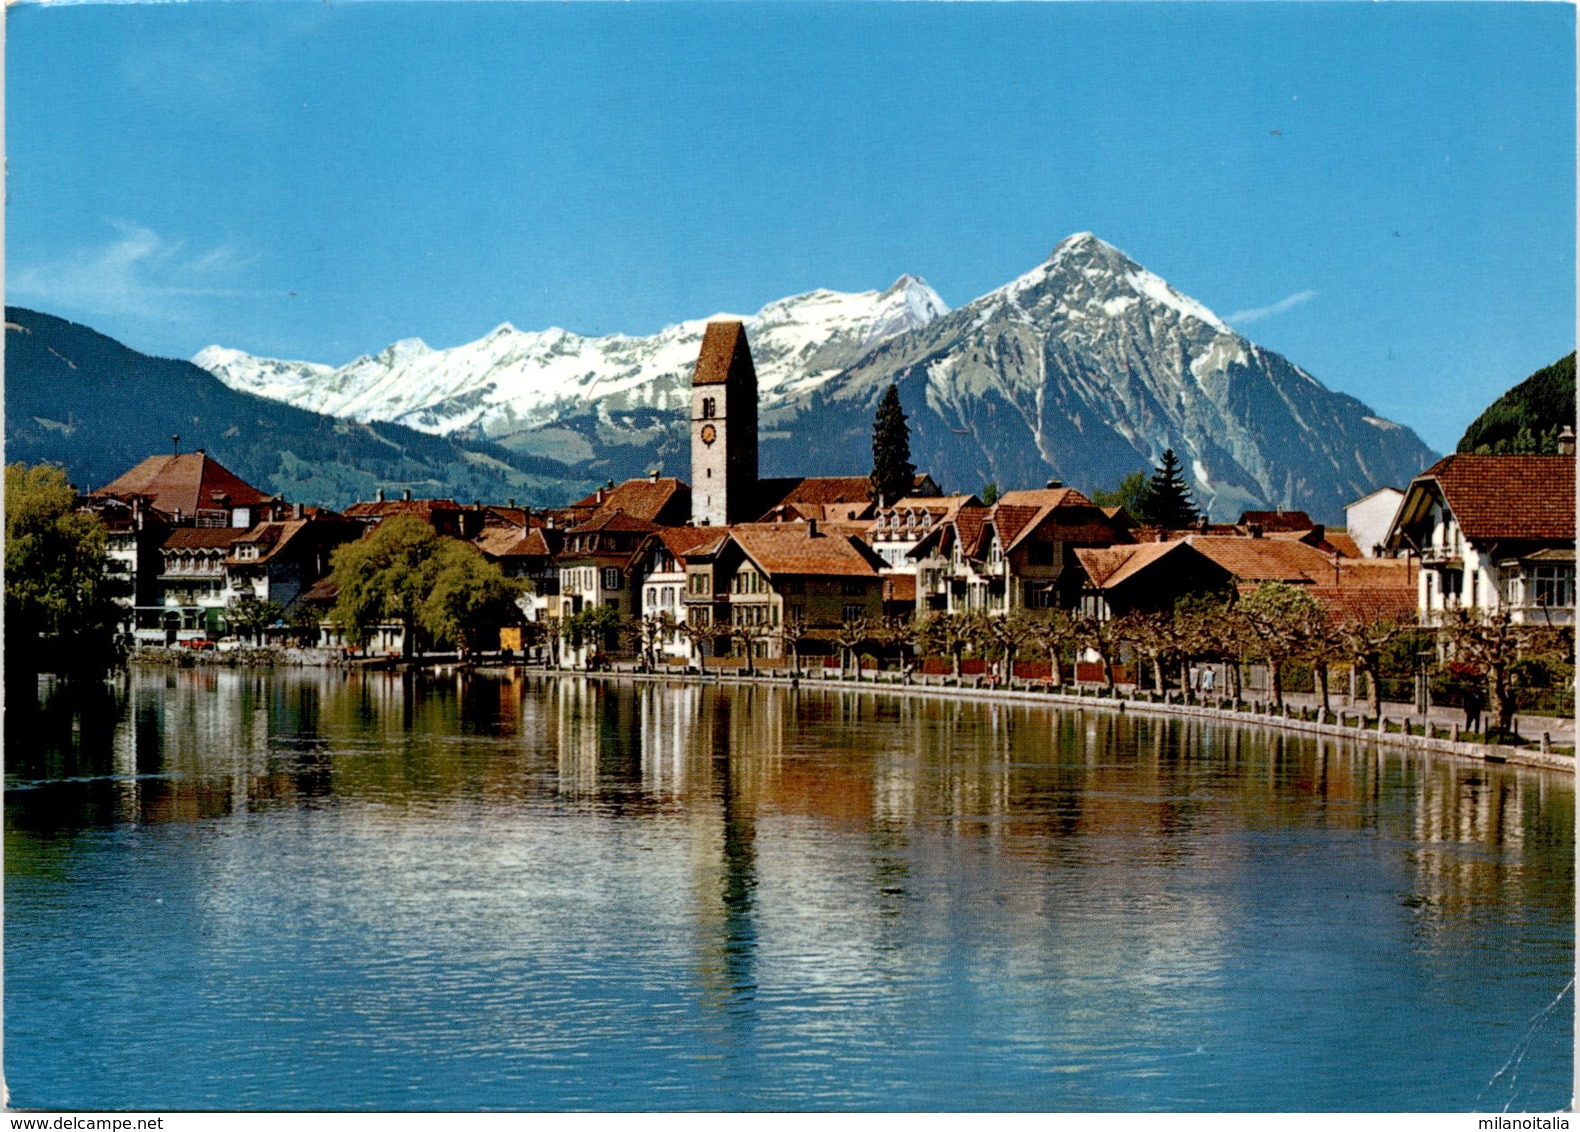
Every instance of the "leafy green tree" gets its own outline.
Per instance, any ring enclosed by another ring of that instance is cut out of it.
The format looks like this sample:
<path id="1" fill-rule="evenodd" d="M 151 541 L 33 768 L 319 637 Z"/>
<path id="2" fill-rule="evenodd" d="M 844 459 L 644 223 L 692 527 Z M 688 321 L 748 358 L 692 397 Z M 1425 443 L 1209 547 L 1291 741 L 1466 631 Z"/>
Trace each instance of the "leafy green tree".
<path id="1" fill-rule="evenodd" d="M 1096 490 L 1091 497 L 1096 506 L 1105 508 L 1119 506 L 1135 519 L 1144 516 L 1148 492 L 1148 477 L 1146 471 L 1138 470 L 1123 476 L 1113 490 Z"/>
<path id="2" fill-rule="evenodd" d="M 7 676 L 29 698 L 33 692 L 24 685 L 42 670 L 78 675 L 103 674 L 124 660 L 124 640 L 119 630 L 121 612 L 112 599 L 106 572 L 106 530 L 98 517 L 76 510 L 77 498 L 62 468 L 46 465 L 30 467 L 19 463 L 7 465 L 5 479 L 5 635 Z"/>
<path id="3" fill-rule="evenodd" d="M 487 561 L 476 547 L 468 542 L 441 537 L 430 566 L 431 578 L 429 589 L 418 610 L 419 622 L 430 641 L 439 646 L 455 645 L 463 649 L 478 649 L 484 646 L 483 633 L 523 619 L 517 602 L 525 587 L 519 580 L 506 578 L 497 566 Z"/>
<path id="4" fill-rule="evenodd" d="M 409 657 L 415 650 L 420 611 L 428 593 L 440 537 L 428 523 L 414 515 L 398 515 L 381 523 L 368 537 L 342 545 L 332 555 L 331 579 L 339 591 L 330 619 L 356 644 L 365 645 L 379 624 L 398 622 L 403 631 L 402 653 Z"/>
<path id="5" fill-rule="evenodd" d="M 473 545 L 437 534 L 428 523 L 413 515 L 399 515 L 380 524 L 369 537 L 339 547 L 333 555 L 331 577 L 339 591 L 331 618 L 355 643 L 365 644 L 379 624 L 394 622 L 403 628 L 403 656 L 415 652 L 419 629 L 428 642 L 438 644 L 472 644 L 481 630 L 517 616 L 512 610 L 522 588 L 485 560 Z"/>
<path id="6" fill-rule="evenodd" d="M 891 506 L 898 500 L 910 494 L 914 482 L 915 468 L 911 460 L 907 419 L 900 402 L 896 384 L 891 384 L 880 401 L 875 416 L 872 447 L 873 466 L 870 478 L 871 493 L 878 506 Z"/>
<path id="7" fill-rule="evenodd" d="M 980 497 L 983 505 L 990 507 L 994 505 L 998 500 L 1000 493 L 999 488 L 995 481 L 989 481 L 981 488 Z"/>
<path id="8" fill-rule="evenodd" d="M 1142 520 L 1169 529 L 1182 529 L 1194 524 L 1199 514 L 1192 500 L 1190 490 L 1184 479 L 1182 464 L 1170 447 L 1164 451 L 1162 458 L 1148 482 L 1146 496 L 1142 504 Z"/>

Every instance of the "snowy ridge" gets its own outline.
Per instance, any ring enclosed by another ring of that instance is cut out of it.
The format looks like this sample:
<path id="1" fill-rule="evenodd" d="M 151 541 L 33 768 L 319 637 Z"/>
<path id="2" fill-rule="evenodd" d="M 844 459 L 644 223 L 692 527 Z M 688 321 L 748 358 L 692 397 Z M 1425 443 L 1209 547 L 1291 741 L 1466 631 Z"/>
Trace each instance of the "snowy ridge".
<path id="1" fill-rule="evenodd" d="M 949 489 L 1038 484 L 1053 476 L 1084 490 L 1109 487 L 1126 473 L 1154 465 L 1165 447 L 1173 448 L 1192 471 L 1198 502 L 1231 519 L 1243 508 L 1300 507 L 1331 522 L 1345 503 L 1388 483 L 1405 483 L 1435 458 L 1409 429 L 1383 420 L 1354 398 L 1331 391 L 1300 367 L 1239 335 L 1216 314 L 1089 232 L 1062 240 L 1044 263 L 952 312 L 925 282 L 906 274 L 881 293 L 817 290 L 769 303 L 744 321 L 759 377 L 763 474 L 848 474 L 869 459 L 872 407 L 890 383 L 897 383 L 913 428 L 912 459 Z M 683 476 L 690 461 L 684 407 L 706 320 L 694 318 L 648 336 L 583 337 L 560 328 L 524 332 L 505 323 L 477 342 L 441 350 L 409 338 L 343 366 L 269 360 L 211 346 L 193 359 L 228 385 L 335 416 L 396 422 L 434 433 L 490 438 L 516 451 L 551 457 L 601 479 L 644 474 L 655 466 Z"/>
<path id="2" fill-rule="evenodd" d="M 649 338 L 615 335 L 590 339 L 559 328 L 521 332 L 506 322 L 476 342 L 435 350 L 417 339 L 406 339 L 340 367 L 266 359 L 211 345 L 192 359 L 229 386 L 319 412 L 364 421 L 386 420 L 441 434 L 465 430 L 498 436 L 550 424 L 563 414 L 597 402 L 618 409 L 677 410 L 683 403 L 707 321 L 740 318 L 747 326 L 765 406 L 808 393 L 878 342 L 923 325 L 947 312 L 947 306 L 925 282 L 907 274 L 884 292 L 842 293 L 823 289 L 769 303 L 754 316 L 720 315 L 678 323 Z"/>

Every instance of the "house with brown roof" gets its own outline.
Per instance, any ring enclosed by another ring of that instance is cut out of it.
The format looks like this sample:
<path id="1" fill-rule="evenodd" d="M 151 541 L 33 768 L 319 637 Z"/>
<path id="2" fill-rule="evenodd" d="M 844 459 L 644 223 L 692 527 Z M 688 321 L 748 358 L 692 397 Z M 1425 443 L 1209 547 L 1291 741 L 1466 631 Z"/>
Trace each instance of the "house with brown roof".
<path id="1" fill-rule="evenodd" d="M 1415 555 L 1420 562 L 1416 607 L 1424 623 L 1436 622 L 1450 609 L 1509 610 L 1516 622 L 1573 625 L 1575 602 L 1575 462 L 1572 455 L 1488 455 L 1459 453 L 1445 457 L 1410 482 L 1387 537 L 1388 549 Z"/>
<path id="2" fill-rule="evenodd" d="M 584 522 L 605 511 L 615 511 L 662 526 L 679 526 L 688 523 L 691 513 L 691 489 L 685 482 L 673 477 L 661 477 L 654 471 L 648 477 L 627 480 L 617 485 L 612 482 L 574 503 L 567 509 L 574 514 L 577 522 Z"/>
<path id="3" fill-rule="evenodd" d="M 728 627 L 743 626 L 756 632 L 749 644 L 754 657 L 781 658 L 788 654 L 787 627 L 797 634 L 796 651 L 802 655 L 832 655 L 841 625 L 863 620 L 876 627 L 883 615 L 884 580 L 879 571 L 882 563 L 857 533 L 828 531 L 815 521 L 803 523 L 740 524 L 724 529 L 721 537 L 683 554 L 688 579 L 683 599 L 688 622 L 714 625 L 728 633 Z M 709 655 L 742 656 L 743 641 L 721 634 Z"/>
<path id="4" fill-rule="evenodd" d="M 655 523 L 614 510 L 600 512 L 593 518 L 565 532 L 563 545 L 556 561 L 560 583 L 557 603 L 549 605 L 549 615 L 567 618 L 594 607 L 607 607 L 624 616 L 634 616 L 640 612 L 640 588 L 633 570 L 646 537 L 658 528 Z"/>
<path id="5" fill-rule="evenodd" d="M 1082 614 L 1104 620 L 1135 612 L 1156 612 L 1170 609 L 1182 596 L 1226 591 L 1233 587 L 1234 578 L 1224 566 L 1195 548 L 1188 540 L 1168 540 L 1103 548 L 1078 548 L 1073 551 L 1085 580 L 1078 606 Z"/>
<path id="6" fill-rule="evenodd" d="M 378 488 L 373 501 L 358 501 L 344 511 L 345 517 L 360 524 L 365 533 L 369 533 L 385 520 L 400 515 L 411 514 L 423 519 L 440 535 L 457 538 L 469 538 L 477 532 L 472 527 L 481 524 L 482 515 L 479 508 L 475 518 L 455 501 L 448 499 L 414 499 L 412 489 L 404 489 L 400 500 L 387 500 L 383 488 Z"/>
<path id="7" fill-rule="evenodd" d="M 88 496 L 89 500 L 111 498 L 130 504 L 134 500 L 140 501 L 143 507 L 159 513 L 171 526 L 247 529 L 262 519 L 285 517 L 285 504 L 279 495 L 266 493 L 240 479 L 200 448 L 192 453 L 151 456 Z"/>
<path id="8" fill-rule="evenodd" d="M 1151 612 L 1166 609 L 1187 594 L 1248 590 L 1269 581 L 1299 587 L 1315 595 L 1343 591 L 1346 595 L 1364 593 L 1393 609 L 1413 600 L 1415 576 L 1410 561 L 1354 558 L 1336 554 L 1296 538 L 1190 534 L 1127 546 L 1076 551 L 1085 582 L 1081 602 L 1082 611 L 1102 619 L 1135 611 Z"/>
<path id="9" fill-rule="evenodd" d="M 691 655 L 690 642 L 680 627 L 687 622 L 688 607 L 684 599 L 687 582 L 686 555 L 707 543 L 720 541 L 727 528 L 686 526 L 682 527 L 661 527 L 649 534 L 640 550 L 635 568 L 641 593 L 640 617 L 654 620 L 654 625 L 649 630 L 658 654 L 684 660 Z"/>
<path id="10" fill-rule="evenodd" d="M 1044 489 L 1006 491 L 991 508 L 967 502 L 918 541 L 908 556 L 916 565 L 917 611 L 982 612 L 997 616 L 1014 611 L 1072 607 L 1078 601 L 1086 580 L 1074 552 L 1078 548 L 1098 548 L 1131 541 L 1126 524 L 1117 523 L 1079 491 L 1052 484 Z"/>
<path id="11" fill-rule="evenodd" d="M 231 543 L 224 563 L 227 576 L 227 605 L 244 595 L 279 604 L 289 611 L 311 587 L 331 572 L 331 557 L 335 549 L 362 536 L 362 525 L 334 513 L 297 505 L 290 519 L 262 521 Z"/>

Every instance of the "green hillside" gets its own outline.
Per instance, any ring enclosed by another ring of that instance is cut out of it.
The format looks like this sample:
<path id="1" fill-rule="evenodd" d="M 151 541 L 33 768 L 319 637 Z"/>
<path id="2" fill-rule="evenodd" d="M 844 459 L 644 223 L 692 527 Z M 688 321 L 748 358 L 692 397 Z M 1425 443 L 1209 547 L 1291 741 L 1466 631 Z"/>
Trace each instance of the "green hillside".
<path id="1" fill-rule="evenodd" d="M 146 356 L 84 326 L 26 309 L 7 307 L 5 343 L 6 461 L 60 463 L 80 489 L 103 485 L 149 455 L 170 451 L 175 433 L 184 452 L 201 447 L 246 481 L 293 501 L 342 508 L 359 499 L 371 499 L 379 487 L 394 492 L 409 488 L 415 496 L 551 505 L 572 500 L 595 486 L 584 474 L 554 460 L 513 453 L 495 445 L 434 436 L 389 423 L 370 425 L 324 416 L 233 390 L 190 362 Z"/>
<path id="2" fill-rule="evenodd" d="M 1535 373 L 1500 397 L 1471 424 L 1457 446 L 1457 451 L 1463 453 L 1557 453 L 1557 436 L 1565 424 L 1573 428 L 1576 422 L 1575 353 L 1571 354 Z"/>

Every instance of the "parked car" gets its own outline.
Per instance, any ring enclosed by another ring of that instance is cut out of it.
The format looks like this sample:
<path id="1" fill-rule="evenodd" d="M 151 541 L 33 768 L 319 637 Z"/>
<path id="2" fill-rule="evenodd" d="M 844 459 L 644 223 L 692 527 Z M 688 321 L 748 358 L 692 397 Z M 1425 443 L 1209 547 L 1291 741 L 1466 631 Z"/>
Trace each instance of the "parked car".
<path id="1" fill-rule="evenodd" d="M 215 648 L 215 642 L 205 638 L 189 639 L 180 643 L 185 647 L 194 650 L 209 650 Z"/>

